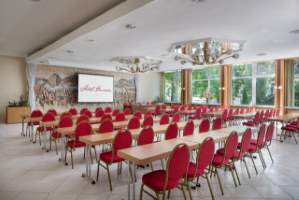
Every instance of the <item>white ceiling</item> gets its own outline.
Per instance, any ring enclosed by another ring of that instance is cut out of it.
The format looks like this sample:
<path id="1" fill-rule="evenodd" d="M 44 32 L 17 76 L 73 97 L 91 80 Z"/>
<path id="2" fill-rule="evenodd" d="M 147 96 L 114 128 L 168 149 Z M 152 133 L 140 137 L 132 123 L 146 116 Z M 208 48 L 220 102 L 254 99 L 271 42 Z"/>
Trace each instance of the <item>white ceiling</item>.
<path id="1" fill-rule="evenodd" d="M 40 2 L 34 2 L 31 0 L 0 0 L 0 55 L 19 56 L 25 56 L 28 54 L 53 42 L 74 29 L 101 14 L 105 11 L 113 7 L 124 0 L 40 0 Z"/>
<path id="2" fill-rule="evenodd" d="M 162 71 L 180 68 L 180 64 L 174 61 L 173 56 L 168 54 L 168 50 L 172 43 L 188 40 L 210 37 L 225 39 L 240 40 L 246 40 L 243 52 L 237 62 L 248 62 L 255 61 L 299 56 L 299 34 L 290 34 L 290 30 L 299 29 L 299 0 L 293 0 L 205 0 L 200 3 L 195 3 L 191 0 L 143 0 L 142 4 L 128 12 L 116 17 L 112 20 L 101 21 L 98 26 L 88 29 L 78 34 L 66 37 L 40 52 L 36 53 L 27 59 L 31 62 L 38 62 L 47 60 L 51 64 L 92 68 L 114 70 L 115 65 L 108 60 L 117 56 L 147 56 L 154 57 L 164 60 L 161 69 Z M 137 29 L 129 30 L 124 27 L 129 23 L 135 25 Z M 127 8 L 130 2 L 135 0 L 130 0 L 121 5 Z M 257 56 L 258 53 L 267 53 L 267 56 Z M 66 50 L 73 50 L 73 54 L 66 53 Z M 227 60 L 228 63 L 236 62 L 235 60 Z M 94 42 L 88 42 L 89 38 L 95 40 Z M 105 18 L 105 14 L 97 19 Z"/>

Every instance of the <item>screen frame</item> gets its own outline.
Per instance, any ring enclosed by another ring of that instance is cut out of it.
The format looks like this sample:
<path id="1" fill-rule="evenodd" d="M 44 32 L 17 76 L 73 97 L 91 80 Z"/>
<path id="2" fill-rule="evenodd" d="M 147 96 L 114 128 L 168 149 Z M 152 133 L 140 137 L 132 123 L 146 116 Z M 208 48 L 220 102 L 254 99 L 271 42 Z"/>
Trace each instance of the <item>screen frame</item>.
<path id="1" fill-rule="evenodd" d="M 77 90 L 78 88 L 77 93 L 77 103 L 80 104 L 80 103 L 85 104 L 95 104 L 99 103 L 104 104 L 114 103 L 115 101 L 114 88 L 115 90 L 114 83 L 114 75 L 101 74 L 97 74 L 81 73 L 77 73 Z M 93 76 L 97 76 L 112 77 L 113 81 L 113 101 L 106 102 L 98 101 L 94 102 L 88 101 L 87 102 L 83 101 L 79 101 L 79 75 L 86 75 Z"/>

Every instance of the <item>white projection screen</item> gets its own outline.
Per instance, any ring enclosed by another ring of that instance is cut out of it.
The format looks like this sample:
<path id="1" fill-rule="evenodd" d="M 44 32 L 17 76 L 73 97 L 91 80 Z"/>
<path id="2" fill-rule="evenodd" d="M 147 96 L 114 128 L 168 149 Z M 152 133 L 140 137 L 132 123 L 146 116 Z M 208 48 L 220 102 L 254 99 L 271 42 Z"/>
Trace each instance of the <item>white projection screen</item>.
<path id="1" fill-rule="evenodd" d="M 113 76 L 93 75 L 82 74 L 78 74 L 78 102 L 86 103 L 91 102 L 89 103 L 98 102 L 113 102 L 114 98 L 114 80 Z"/>

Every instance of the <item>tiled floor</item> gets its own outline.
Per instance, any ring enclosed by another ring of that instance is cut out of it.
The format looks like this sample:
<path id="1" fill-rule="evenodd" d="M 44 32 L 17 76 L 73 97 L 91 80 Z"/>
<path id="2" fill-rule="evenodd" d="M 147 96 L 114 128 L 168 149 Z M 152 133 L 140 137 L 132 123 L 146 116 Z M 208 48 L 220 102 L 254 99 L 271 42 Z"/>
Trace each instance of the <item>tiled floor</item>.
<path id="1" fill-rule="evenodd" d="M 92 200 L 96 199 L 115 200 L 127 199 L 127 168 L 125 165 L 121 176 L 117 176 L 115 166 L 111 171 L 114 190 L 111 194 L 109 191 L 106 172 L 101 169 L 99 182 L 92 186 L 87 180 L 81 178 L 81 174 L 84 170 L 84 162 L 82 158 L 82 151 L 75 151 L 75 169 L 72 170 L 70 166 L 65 166 L 58 162 L 58 157 L 54 152 L 44 153 L 38 144 L 33 144 L 29 142 L 25 142 L 24 138 L 20 136 L 20 125 L 0 125 L 0 200 L 67 200 Z M 298 155 L 299 145 L 295 145 L 293 141 L 289 141 L 285 143 L 280 143 L 273 140 L 272 151 L 275 161 L 273 165 L 268 156 L 267 152 L 264 152 L 267 164 L 267 169 L 263 170 L 258 158 L 257 161 L 259 174 L 256 176 L 251 164 L 249 162 L 252 179 L 248 179 L 244 166 L 238 163 L 237 166 L 241 175 L 242 186 L 235 188 L 229 172 L 221 172 L 221 176 L 225 187 L 225 195 L 221 196 L 217 183 L 215 178 L 212 178 L 212 185 L 217 199 L 253 199 L 275 199 L 279 200 L 290 199 L 299 199 L 299 157 Z M 210 199 L 210 195 L 205 180 L 201 180 L 202 188 L 192 192 L 194 199 Z M 171 199 L 183 199 L 182 193 L 178 190 L 172 193 Z M 139 180 L 142 174 L 150 169 L 139 170 L 138 175 Z M 96 173 L 96 166 L 94 165 L 92 170 L 94 177 Z M 137 194 L 139 194 L 140 181 L 138 180 Z M 160 165 L 159 161 L 154 165 L 157 169 Z M 150 198 L 144 195 L 145 200 Z"/>

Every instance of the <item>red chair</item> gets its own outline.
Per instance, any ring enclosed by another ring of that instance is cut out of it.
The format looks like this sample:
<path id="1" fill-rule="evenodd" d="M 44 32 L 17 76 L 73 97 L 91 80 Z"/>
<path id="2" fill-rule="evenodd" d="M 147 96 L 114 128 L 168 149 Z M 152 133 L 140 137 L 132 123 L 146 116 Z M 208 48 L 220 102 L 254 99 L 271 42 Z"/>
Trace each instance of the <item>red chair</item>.
<path id="1" fill-rule="evenodd" d="M 252 127 L 258 126 L 260 121 L 260 113 L 258 112 L 254 115 L 256 116 L 252 119 L 247 121 L 248 122 L 243 122 L 243 125 L 247 126 Z"/>
<path id="2" fill-rule="evenodd" d="M 179 130 L 179 129 L 176 123 L 171 123 L 168 127 L 165 133 L 165 140 L 177 138 Z"/>
<path id="3" fill-rule="evenodd" d="M 266 148 L 268 152 L 272 162 L 274 162 L 272 155 L 270 151 L 270 150 L 269 146 L 270 147 L 272 143 L 272 140 L 274 132 L 275 127 L 274 126 L 274 122 L 271 122 L 268 127 L 267 130 L 265 138 L 264 148 Z"/>
<path id="4" fill-rule="evenodd" d="M 202 117 L 202 113 L 201 108 L 197 108 L 195 114 L 194 115 L 189 118 L 191 119 L 200 119 Z"/>
<path id="5" fill-rule="evenodd" d="M 92 134 L 92 129 L 91 125 L 87 122 L 85 121 L 81 121 L 77 126 L 75 130 L 75 138 L 71 140 L 70 139 L 67 143 L 65 154 L 65 161 L 67 158 L 67 154 L 68 150 L 70 151 L 71 155 L 72 170 L 74 168 L 73 157 L 73 150 L 79 148 L 85 147 L 87 145 L 79 140 L 79 138 L 82 136 L 88 135 Z"/>
<path id="6" fill-rule="evenodd" d="M 83 121 L 88 122 L 89 122 L 89 120 L 88 116 L 84 115 L 80 115 L 82 116 L 79 116 L 76 122 L 77 125 Z"/>
<path id="7" fill-rule="evenodd" d="M 251 144 L 249 150 L 249 154 L 251 158 L 253 164 L 257 175 L 258 173 L 253 157 L 253 154 L 257 153 L 259 156 L 264 169 L 266 168 L 266 164 L 265 164 L 261 149 L 264 147 L 265 138 L 266 130 L 266 126 L 264 123 L 260 128 L 258 134 L 257 140 L 251 140 Z"/>
<path id="8" fill-rule="evenodd" d="M 152 127 L 154 125 L 154 121 L 152 116 L 148 116 L 150 117 L 146 117 L 143 122 L 143 127 L 148 127 L 146 126 Z"/>
<path id="9" fill-rule="evenodd" d="M 69 111 L 72 115 L 77 115 L 77 113 L 78 113 L 76 108 L 70 108 Z"/>
<path id="10" fill-rule="evenodd" d="M 113 164 L 114 163 L 121 163 L 125 160 L 121 158 L 117 154 L 119 150 L 131 147 L 132 143 L 132 137 L 131 133 L 127 130 L 120 130 L 116 136 L 115 137 L 112 146 L 112 151 L 104 152 L 100 154 L 98 163 L 97 176 L 97 180 L 98 182 L 99 172 L 99 168 L 100 166 L 107 170 L 108 176 L 109 181 L 110 191 L 112 191 L 112 186 L 110 173 L 109 169 L 109 165 Z M 103 163 L 103 164 L 101 163 L 102 161 Z"/>
<path id="11" fill-rule="evenodd" d="M 113 122 L 109 119 L 105 119 L 105 120 L 101 122 L 100 127 L 99 125 L 98 133 L 109 133 L 113 132 L 114 128 L 113 126 Z"/>
<path id="12" fill-rule="evenodd" d="M 169 123 L 169 116 L 166 114 L 162 115 L 162 116 L 160 120 L 160 125 L 170 124 Z"/>
<path id="13" fill-rule="evenodd" d="M 57 111 L 54 109 L 50 109 L 46 112 L 49 113 L 53 114 L 51 115 L 57 116 Z"/>
<path id="14" fill-rule="evenodd" d="M 231 172 L 235 186 L 237 187 L 236 179 L 235 178 L 235 173 L 236 174 L 238 181 L 239 179 L 238 174 L 235 167 L 233 157 L 237 149 L 238 143 L 238 133 L 233 131 L 229 136 L 226 141 L 224 149 L 224 154 L 215 153 L 212 163 L 212 167 L 211 171 L 212 173 L 217 175 L 218 182 L 222 195 L 224 195 L 224 192 L 223 188 L 218 171 L 218 169 L 223 168 L 229 169 Z"/>
<path id="15" fill-rule="evenodd" d="M 295 121 L 291 123 L 286 125 L 281 128 L 282 132 L 280 137 L 280 141 L 282 141 L 282 136 L 284 136 L 284 140 L 286 139 L 287 135 L 289 135 L 293 136 L 294 139 L 296 144 L 298 143 L 296 138 L 296 134 L 298 134 L 299 126 L 299 120 Z"/>
<path id="16" fill-rule="evenodd" d="M 125 114 L 124 113 L 120 113 L 116 115 L 115 120 L 117 122 L 121 121 L 125 121 L 126 119 Z"/>
<path id="17" fill-rule="evenodd" d="M 223 123 L 226 125 L 229 121 L 229 114 L 228 109 L 224 109 L 222 115 Z"/>
<path id="18" fill-rule="evenodd" d="M 103 108 L 101 107 L 97 107 L 95 111 L 95 113 L 100 112 L 98 111 L 103 111 Z"/>
<path id="19" fill-rule="evenodd" d="M 73 126 L 73 121 L 71 117 L 72 116 L 63 116 L 65 117 L 61 117 L 58 125 L 58 128 L 62 128 L 71 127 Z M 61 138 L 62 137 L 60 133 L 56 131 L 53 131 L 50 135 L 50 151 L 51 149 L 52 144 L 52 140 L 54 141 L 55 145 L 56 154 L 58 154 L 57 144 L 57 140 Z"/>
<path id="20" fill-rule="evenodd" d="M 82 114 L 85 115 L 89 118 L 91 118 L 93 114 L 92 113 L 91 111 L 87 110 Z"/>
<path id="21" fill-rule="evenodd" d="M 191 120 L 189 120 L 186 124 L 183 130 L 183 136 L 193 135 L 195 127 L 194 122 Z"/>
<path id="22" fill-rule="evenodd" d="M 222 128 L 222 118 L 221 117 L 217 117 L 219 118 L 214 119 L 212 127 L 212 130 L 218 130 Z"/>
<path id="23" fill-rule="evenodd" d="M 95 113 L 95 117 L 99 118 L 103 117 L 104 113 L 104 111 L 102 110 L 97 110 Z"/>
<path id="24" fill-rule="evenodd" d="M 183 144 L 178 144 L 174 149 L 169 157 L 167 162 L 167 166 L 166 170 L 159 170 L 153 171 L 142 176 L 142 183 L 140 193 L 140 200 L 142 200 L 143 192 L 144 190 L 148 194 L 155 199 L 160 199 L 160 195 L 163 195 L 162 199 L 165 199 L 166 195 L 166 192 L 178 187 L 182 178 L 186 175 L 190 157 L 189 152 L 187 145 Z M 152 195 L 144 188 L 145 186 L 150 189 L 156 193 L 156 198 Z M 184 190 L 182 190 L 184 194 L 185 196 Z"/>
<path id="25" fill-rule="evenodd" d="M 112 113 L 112 108 L 110 107 L 106 107 L 104 110 L 105 113 Z"/>
<path id="26" fill-rule="evenodd" d="M 79 113 L 81 114 L 79 115 L 85 114 L 83 113 L 89 109 L 86 108 L 82 108 Z"/>
<path id="27" fill-rule="evenodd" d="M 141 145 L 149 144 L 153 143 L 155 134 L 154 133 L 153 129 L 151 127 L 147 127 L 143 129 L 140 133 L 138 137 L 137 142 L 138 146 Z"/>
<path id="28" fill-rule="evenodd" d="M 180 121 L 180 114 L 179 113 L 175 113 L 172 118 L 172 122 L 177 123 Z"/>
<path id="29" fill-rule="evenodd" d="M 210 172 L 209 167 L 211 165 L 214 155 L 215 147 L 215 143 L 213 139 L 209 137 L 203 141 L 197 154 L 196 163 L 192 162 L 189 163 L 189 165 L 187 173 L 187 181 L 185 184 L 187 187 L 189 194 L 191 200 L 193 198 L 192 197 L 190 189 L 190 184 L 193 180 L 197 179 L 197 186 L 198 184 L 199 178 L 202 177 L 206 179 L 208 184 L 209 189 L 212 199 L 215 199 L 214 196 L 209 177 Z"/>
<path id="30" fill-rule="evenodd" d="M 72 118 L 72 114 L 69 112 L 65 112 L 61 114 L 60 118 L 67 117 L 68 117 Z"/>
<path id="31" fill-rule="evenodd" d="M 114 111 L 113 109 L 112 116 L 117 116 L 120 112 L 120 110 L 119 109 L 115 109 Z"/>
<path id="32" fill-rule="evenodd" d="M 50 132 L 50 134 L 53 130 L 53 128 L 52 127 L 48 127 L 44 128 L 43 126 L 41 126 L 37 127 L 37 128 L 35 136 L 35 140 L 34 143 L 36 143 L 37 134 L 39 137 L 39 142 L 41 146 L 41 133 L 44 132 Z M 41 121 L 44 122 L 48 122 L 55 121 L 55 116 L 51 113 L 53 112 L 49 112 L 47 113 L 42 117 Z"/>
<path id="33" fill-rule="evenodd" d="M 27 134 L 30 139 L 32 137 L 33 139 L 34 126 L 39 126 L 40 122 L 38 119 L 37 121 L 29 122 L 27 123 L 26 132 L 25 136 L 27 137 Z M 30 117 L 33 118 L 42 118 L 43 114 L 40 110 L 34 110 L 33 112 L 32 110 Z"/>
<path id="34" fill-rule="evenodd" d="M 160 106 L 156 106 L 155 109 L 154 115 L 161 115 L 161 107 Z"/>
<path id="35" fill-rule="evenodd" d="M 204 133 L 209 131 L 210 129 L 210 123 L 208 119 L 203 119 L 200 124 L 199 129 L 199 133 Z"/>
<path id="36" fill-rule="evenodd" d="M 142 117 L 142 113 L 140 112 L 136 112 L 135 114 L 134 112 L 134 117 L 136 117 L 140 120 Z"/>
<path id="37" fill-rule="evenodd" d="M 112 116 L 109 114 L 104 114 L 101 119 L 101 123 L 102 122 L 107 119 L 111 120 L 112 122 Z"/>
<path id="38" fill-rule="evenodd" d="M 145 113 L 144 118 L 151 117 L 153 117 L 153 114 L 149 111 Z"/>
<path id="39" fill-rule="evenodd" d="M 131 114 L 131 110 L 129 108 L 125 108 L 127 109 L 124 109 L 124 114 L 126 115 L 130 115 Z"/>
<path id="40" fill-rule="evenodd" d="M 141 124 L 140 126 L 140 120 L 136 117 L 134 117 L 130 119 L 128 123 L 128 129 L 136 129 L 140 128 Z"/>

